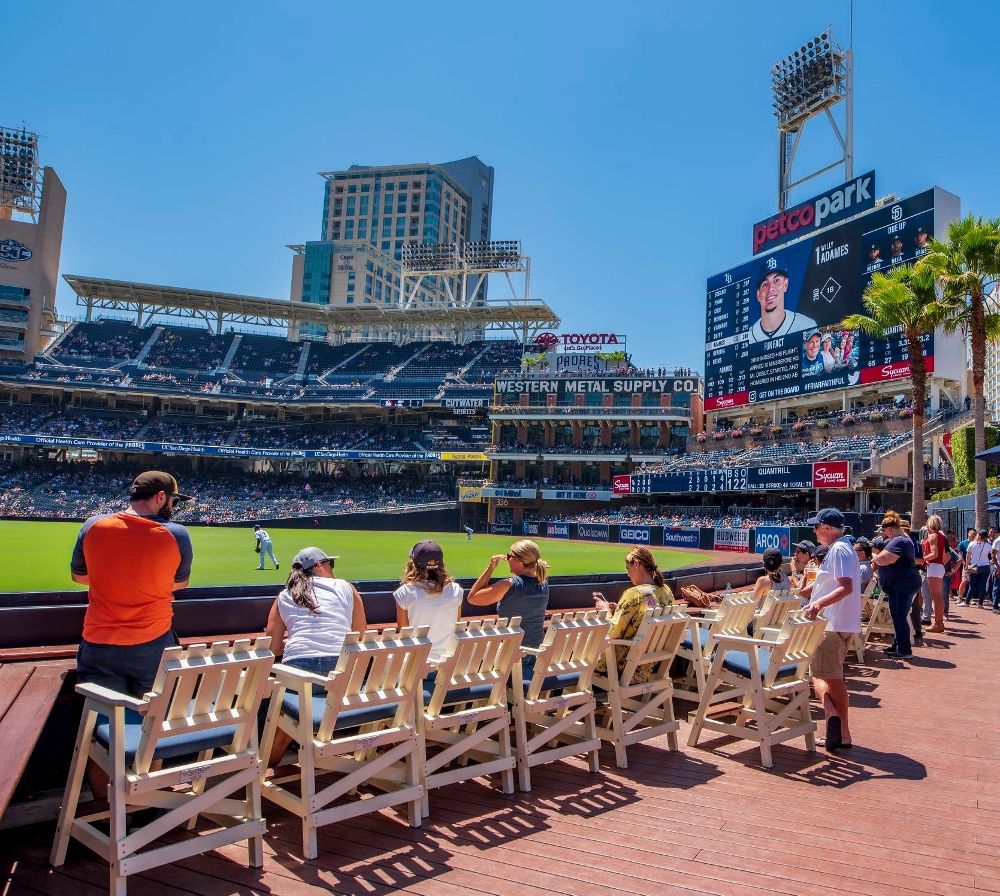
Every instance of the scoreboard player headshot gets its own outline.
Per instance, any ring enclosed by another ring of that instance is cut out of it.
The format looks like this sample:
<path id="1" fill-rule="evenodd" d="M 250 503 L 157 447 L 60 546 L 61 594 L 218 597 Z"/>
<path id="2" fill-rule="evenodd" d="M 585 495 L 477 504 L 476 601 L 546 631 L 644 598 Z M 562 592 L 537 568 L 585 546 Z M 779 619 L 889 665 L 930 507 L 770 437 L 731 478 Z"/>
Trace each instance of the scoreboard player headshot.
<path id="1" fill-rule="evenodd" d="M 902 237 L 897 234 L 892 240 L 891 255 L 890 262 L 893 264 L 899 264 L 903 259 L 904 250 Z"/>
<path id="2" fill-rule="evenodd" d="M 930 237 L 927 231 L 921 227 L 918 230 L 915 236 L 915 254 L 919 256 L 925 254 L 929 251 L 928 244 L 927 246 Z"/>
<path id="3" fill-rule="evenodd" d="M 785 298 L 789 285 L 789 277 L 787 272 L 780 268 L 769 269 L 765 268 L 760 271 L 756 284 L 756 295 L 760 308 L 760 318 L 749 330 L 749 340 L 751 344 L 815 328 L 816 322 L 802 314 L 786 309 Z"/>
<path id="4" fill-rule="evenodd" d="M 881 257 L 881 248 L 876 244 L 871 244 L 869 251 L 869 260 L 867 266 L 867 271 L 872 272 L 880 269 L 883 265 L 884 261 Z"/>

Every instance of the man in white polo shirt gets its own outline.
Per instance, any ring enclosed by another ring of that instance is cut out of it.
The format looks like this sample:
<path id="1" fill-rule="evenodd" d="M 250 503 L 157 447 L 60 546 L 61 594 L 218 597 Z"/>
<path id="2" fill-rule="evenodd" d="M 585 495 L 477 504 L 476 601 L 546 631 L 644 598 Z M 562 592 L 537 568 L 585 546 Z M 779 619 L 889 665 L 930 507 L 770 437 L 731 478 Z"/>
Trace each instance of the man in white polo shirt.
<path id="1" fill-rule="evenodd" d="M 854 634 L 861 632 L 861 606 L 860 565 L 856 554 L 850 543 L 843 538 L 845 521 L 842 513 L 832 507 L 819 511 L 806 522 L 814 528 L 817 542 L 828 547 L 809 596 L 811 600 L 803 612 L 813 620 L 821 613 L 829 620 L 823 641 L 813 657 L 811 668 L 817 697 L 822 701 L 826 718 L 826 733 L 825 748 L 829 751 L 850 748 L 853 744 L 848 719 L 849 696 L 844 679 L 844 665 L 849 642 Z"/>

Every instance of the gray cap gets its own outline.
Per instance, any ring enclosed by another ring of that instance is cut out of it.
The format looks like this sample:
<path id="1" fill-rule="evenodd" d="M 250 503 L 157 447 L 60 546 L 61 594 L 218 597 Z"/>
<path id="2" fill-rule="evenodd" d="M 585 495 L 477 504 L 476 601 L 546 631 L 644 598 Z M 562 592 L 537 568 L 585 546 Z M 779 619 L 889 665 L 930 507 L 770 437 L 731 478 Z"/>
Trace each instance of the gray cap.
<path id="1" fill-rule="evenodd" d="M 317 547 L 306 547 L 298 552 L 292 560 L 292 567 L 297 566 L 307 572 L 311 570 L 316 564 L 325 561 L 334 561 L 338 558 L 329 554 Z"/>

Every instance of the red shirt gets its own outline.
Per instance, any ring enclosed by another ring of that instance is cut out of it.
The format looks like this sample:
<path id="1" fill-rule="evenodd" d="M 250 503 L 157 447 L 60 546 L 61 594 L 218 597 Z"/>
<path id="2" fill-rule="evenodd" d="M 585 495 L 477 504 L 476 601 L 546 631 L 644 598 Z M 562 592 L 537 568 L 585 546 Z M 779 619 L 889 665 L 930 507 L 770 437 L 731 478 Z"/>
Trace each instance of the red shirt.
<path id="1" fill-rule="evenodd" d="M 946 558 L 947 546 L 946 538 L 942 533 L 931 531 L 923 544 L 924 556 L 925 563 L 935 563 L 944 564 Z"/>

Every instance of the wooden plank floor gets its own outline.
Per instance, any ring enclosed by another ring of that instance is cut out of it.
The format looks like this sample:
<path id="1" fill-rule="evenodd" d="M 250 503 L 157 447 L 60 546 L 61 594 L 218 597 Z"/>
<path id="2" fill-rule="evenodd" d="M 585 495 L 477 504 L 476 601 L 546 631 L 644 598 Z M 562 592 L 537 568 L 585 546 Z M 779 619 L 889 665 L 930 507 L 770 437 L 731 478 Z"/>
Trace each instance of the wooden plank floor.
<path id="1" fill-rule="evenodd" d="M 772 894 L 895 896 L 932 893 L 947 896 L 1000 891 L 1000 719 L 996 711 L 1000 666 L 996 661 L 1000 619 L 987 610 L 962 609 L 952 617 L 950 634 L 931 638 L 909 665 L 884 660 L 878 648 L 850 673 L 855 749 L 835 757 L 789 745 L 775 748 L 775 769 L 762 770 L 750 744 L 720 739 L 672 754 L 657 746 L 632 747 L 630 769 L 618 771 L 607 748 L 602 755 L 603 775 L 593 776 L 576 760 L 535 769 L 533 793 L 507 797 L 477 782 L 432 792 L 432 815 L 415 831 L 388 812 L 321 829 L 319 860 L 303 861 L 297 820 L 270 805 L 264 870 L 247 869 L 245 847 L 227 848 L 129 879 L 130 894 L 339 894 L 357 896 L 401 891 L 419 896 L 460 896 L 464 894 L 610 896 L 620 893 L 749 896 Z M 0 894 L 99 894 L 106 891 L 107 869 L 78 844 L 72 845 L 67 865 L 56 873 L 46 865 L 53 825 L 0 833 Z"/>

